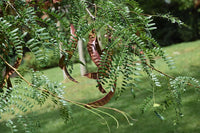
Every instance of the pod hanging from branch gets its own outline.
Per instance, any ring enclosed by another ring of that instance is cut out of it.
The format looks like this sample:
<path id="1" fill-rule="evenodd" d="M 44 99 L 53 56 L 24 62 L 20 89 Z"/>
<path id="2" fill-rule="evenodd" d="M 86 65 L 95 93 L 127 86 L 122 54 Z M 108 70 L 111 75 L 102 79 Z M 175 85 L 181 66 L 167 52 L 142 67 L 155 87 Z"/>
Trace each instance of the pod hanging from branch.
<path id="1" fill-rule="evenodd" d="M 108 72 L 111 64 L 112 59 L 111 58 L 112 53 L 110 52 L 106 53 L 109 54 L 105 56 L 107 56 L 106 59 L 102 60 L 104 61 L 102 63 L 101 56 L 103 51 L 100 48 L 98 40 L 95 33 L 95 32 L 94 28 L 89 35 L 89 41 L 87 46 L 88 52 L 92 60 L 96 65 L 98 68 L 98 72 L 88 73 L 83 76 L 85 76 L 91 79 L 96 79 L 97 81 L 98 86 L 99 90 L 103 93 L 106 93 L 105 89 L 104 89 L 99 80 L 99 77 L 101 73 L 101 78 L 108 76 Z M 96 108 L 100 106 L 102 106 L 108 103 L 113 96 L 115 92 L 116 85 L 116 81 L 115 80 L 114 86 L 115 87 L 111 89 L 111 91 L 102 98 L 98 100 L 87 104 L 85 107 L 90 108 Z M 104 70 L 106 71 L 104 73 L 103 69 Z M 107 70 L 105 70 L 106 67 Z M 109 41 L 111 41 L 110 39 Z"/>
<path id="2" fill-rule="evenodd" d="M 99 43 L 97 37 L 95 33 L 95 32 L 94 28 L 91 33 L 89 35 L 89 41 L 87 46 L 88 52 L 92 60 L 96 65 L 99 68 L 101 65 L 101 60 L 100 62 L 101 57 L 100 57 L 102 53 L 101 49 L 99 45 Z M 98 73 L 94 72 L 95 73 L 88 73 L 83 76 L 85 76 L 91 79 L 95 79 L 97 80 L 98 88 L 101 91 L 99 92 L 106 93 L 106 91 L 105 90 L 99 81 L 98 80 Z"/>
<path id="3" fill-rule="evenodd" d="M 98 100 L 87 104 L 85 107 L 90 108 L 99 108 L 97 107 L 102 106 L 108 103 L 114 95 L 116 86 L 116 82 L 115 80 L 114 86 L 115 87 L 111 89 L 109 93 L 102 98 Z"/>
<path id="4" fill-rule="evenodd" d="M 100 47 L 98 47 L 96 46 L 99 45 L 97 39 L 94 28 L 91 33 L 89 35 L 89 41 L 87 45 L 88 52 L 92 60 L 96 65 L 98 67 L 100 67 L 100 61 L 101 57 L 100 59 L 101 50 Z M 98 49 L 97 51 L 97 47 Z"/>
<path id="5" fill-rule="evenodd" d="M 69 54 L 68 55 L 67 61 L 69 61 L 72 57 L 77 46 L 78 39 L 76 38 L 77 36 L 75 33 L 76 31 L 73 25 L 74 24 L 70 24 L 70 30 L 71 34 L 70 38 L 71 48 L 72 50 L 71 51 L 67 51 L 67 50 L 65 51 Z M 66 66 L 67 64 L 65 61 L 65 57 L 66 59 L 65 55 L 62 55 L 62 56 L 59 61 L 59 66 L 65 73 L 68 78 L 72 81 L 77 83 L 79 82 L 75 80 L 69 73 Z"/>
<path id="6" fill-rule="evenodd" d="M 104 89 L 99 80 L 99 77 L 103 78 L 108 76 L 108 72 L 111 64 L 111 57 L 112 53 L 111 52 L 107 52 L 108 55 L 105 56 L 107 56 L 105 60 L 104 59 L 102 63 L 101 56 L 104 50 L 101 50 L 97 37 L 95 33 L 95 29 L 93 29 L 89 35 L 89 41 L 87 46 L 88 52 L 92 60 L 96 65 L 98 68 L 98 69 L 97 73 L 89 73 L 85 74 L 85 76 L 92 79 L 96 79 L 97 81 L 98 87 L 100 91 L 100 92 L 105 93 L 106 93 L 105 89 Z M 111 41 L 110 39 L 109 42 Z M 104 69 L 106 68 L 106 70 Z M 104 71 L 105 70 L 105 73 Z"/>
<path id="7" fill-rule="evenodd" d="M 96 79 L 97 81 L 98 77 L 98 73 L 97 72 L 93 72 L 91 73 L 87 73 L 83 76 L 85 76 L 91 79 Z"/>
<path id="8" fill-rule="evenodd" d="M 94 73 L 87 73 L 83 76 L 85 76 L 91 79 L 96 79 L 97 81 L 99 91 L 103 93 L 106 93 L 105 89 L 103 87 L 99 81 L 98 82 L 99 77 L 98 79 L 98 73 L 96 72 L 92 72 Z"/>

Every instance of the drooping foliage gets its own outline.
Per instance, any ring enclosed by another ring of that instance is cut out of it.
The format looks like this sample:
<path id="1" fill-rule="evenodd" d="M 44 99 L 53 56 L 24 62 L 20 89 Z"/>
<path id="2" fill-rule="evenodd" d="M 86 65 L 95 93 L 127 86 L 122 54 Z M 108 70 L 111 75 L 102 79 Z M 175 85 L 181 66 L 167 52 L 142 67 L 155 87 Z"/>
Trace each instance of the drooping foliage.
<path id="1" fill-rule="evenodd" d="M 152 82 L 152 88 L 157 88 L 162 87 L 158 77 L 161 74 L 169 78 L 169 94 L 163 99 L 165 102 L 159 105 L 159 108 L 153 108 L 156 115 L 162 118 L 161 113 L 168 109 L 164 108 L 172 103 L 177 113 L 181 115 L 181 95 L 185 90 L 187 86 L 199 88 L 199 82 L 192 78 L 184 77 L 175 78 L 161 72 L 154 67 L 156 62 L 155 57 L 160 56 L 166 63 L 169 67 L 173 67 L 173 62 L 165 53 L 154 38 L 152 36 L 151 31 L 156 29 L 155 24 L 151 15 L 144 14 L 143 11 L 134 0 L 108 0 L 110 1 L 99 0 L 94 3 L 85 0 L 61 1 L 49 1 L 43 2 L 39 0 L 34 1 L 28 0 L 25 2 L 22 0 L 4 0 L 0 2 L 0 56 L 0 68 L 2 71 L 2 75 L 0 75 L 1 88 L 0 109 L 0 117 L 5 113 L 11 113 L 16 115 L 22 123 L 24 117 L 15 112 L 16 108 L 22 112 L 26 112 L 32 108 L 35 104 L 43 105 L 50 98 L 60 109 L 60 113 L 66 122 L 70 117 L 70 108 L 69 103 L 84 107 L 91 109 L 102 106 L 109 102 L 115 93 L 119 97 L 125 90 L 130 89 L 133 94 L 137 83 L 137 77 L 144 71 Z M 28 48 L 35 56 L 35 60 L 44 67 L 48 60 L 47 52 L 52 51 L 56 54 L 62 54 L 58 66 L 65 71 L 70 80 L 77 82 L 71 75 L 73 63 L 71 60 L 76 53 L 77 42 L 78 38 L 88 41 L 87 45 L 88 51 L 92 61 L 96 64 L 97 72 L 91 72 L 84 75 L 89 78 L 97 80 L 97 85 L 100 91 L 107 94 L 102 98 L 96 101 L 87 104 L 83 104 L 69 100 L 63 97 L 63 86 L 59 83 L 51 81 L 39 72 L 32 70 L 26 71 L 32 75 L 30 81 L 24 78 L 21 72 L 17 70 L 23 58 L 24 53 L 23 49 Z M 149 107 L 153 107 L 159 104 L 154 102 L 154 97 L 148 97 L 145 101 L 143 108 L 143 112 Z M 99 45 L 95 34 L 103 30 L 104 31 L 102 36 L 105 40 L 102 49 Z M 182 24 L 182 22 L 170 16 L 164 15 L 158 15 L 159 17 L 168 19 L 175 23 Z M 12 85 L 10 78 L 15 71 L 19 77 L 14 79 L 15 83 Z M 9 120 L 7 125 L 14 131 L 14 126 L 12 120 Z M 24 130 L 32 132 L 32 128 L 24 127 Z M 123 81 L 118 81 L 119 77 L 122 77 Z M 27 86 L 23 87 L 26 82 Z M 60 24 L 58 27 L 58 21 Z"/>

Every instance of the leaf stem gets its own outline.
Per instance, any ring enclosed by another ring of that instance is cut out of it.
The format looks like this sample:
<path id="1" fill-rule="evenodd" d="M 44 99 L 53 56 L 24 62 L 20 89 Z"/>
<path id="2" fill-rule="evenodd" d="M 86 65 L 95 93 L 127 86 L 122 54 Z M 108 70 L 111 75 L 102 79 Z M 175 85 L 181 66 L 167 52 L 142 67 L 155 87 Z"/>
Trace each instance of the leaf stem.
<path id="1" fill-rule="evenodd" d="M 154 67 L 153 67 L 147 63 L 145 63 L 147 66 L 156 71 L 166 76 L 167 77 L 172 78 L 170 79 L 175 79 L 175 77 L 169 75 L 159 70 Z"/>
<path id="2" fill-rule="evenodd" d="M 95 20 L 96 19 L 91 13 L 87 7 L 86 10 L 92 19 Z"/>

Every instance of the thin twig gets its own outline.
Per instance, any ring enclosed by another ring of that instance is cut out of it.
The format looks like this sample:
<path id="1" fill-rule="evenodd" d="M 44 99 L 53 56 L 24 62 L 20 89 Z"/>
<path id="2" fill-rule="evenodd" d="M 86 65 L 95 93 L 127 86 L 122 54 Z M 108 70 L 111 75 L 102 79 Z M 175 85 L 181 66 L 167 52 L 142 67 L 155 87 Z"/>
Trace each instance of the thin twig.
<path id="1" fill-rule="evenodd" d="M 195 85 L 190 84 L 192 83 L 187 83 L 188 85 L 193 87 Z M 200 88 L 199 86 L 195 86 L 195 88 Z"/>
<path id="2" fill-rule="evenodd" d="M 110 25 L 108 23 L 108 27 L 114 31 L 116 31 L 116 29 L 115 29 Z"/>
<path id="3" fill-rule="evenodd" d="M 89 14 L 92 19 L 95 20 L 96 19 L 91 13 L 87 7 L 86 10 Z"/>
<path id="4" fill-rule="evenodd" d="M 89 4 L 93 6 L 94 6 L 94 4 L 88 1 L 85 1 L 85 3 Z"/>
<path id="5" fill-rule="evenodd" d="M 21 17 L 21 16 L 17 10 L 15 8 L 10 2 L 11 1 L 7 1 L 8 5 L 16 12 L 19 17 Z"/>
<path id="6" fill-rule="evenodd" d="M 162 71 L 159 70 L 146 63 L 145 63 L 147 66 L 156 71 L 170 78 L 175 79 L 175 77 L 174 77 L 162 72 Z"/>
<path id="7" fill-rule="evenodd" d="M 15 71 L 29 86 L 31 86 L 31 83 L 24 78 L 17 70 L 4 59 L 3 56 L 0 55 L 0 57 L 6 64 L 7 65 Z"/>
<path id="8" fill-rule="evenodd" d="M 175 77 L 174 77 L 162 72 L 159 70 L 146 63 L 145 63 L 147 66 L 156 71 L 172 79 L 175 79 Z M 196 88 L 200 88 L 199 86 L 194 86 L 193 84 L 189 83 L 187 83 L 188 85 Z"/>
<path id="9" fill-rule="evenodd" d="M 131 123 L 130 123 L 128 118 L 129 117 L 130 119 L 134 121 L 137 121 L 137 119 L 134 119 L 130 115 L 128 115 L 124 112 L 115 108 L 112 108 L 112 107 L 104 107 L 104 106 L 101 106 L 101 108 L 104 108 L 104 109 L 109 109 L 109 110 L 112 110 L 115 111 L 124 115 L 125 118 L 126 118 L 129 124 Z M 129 116 L 127 117 L 127 116 Z"/>
<path id="10" fill-rule="evenodd" d="M 96 6 L 97 8 L 104 9 L 101 7 L 97 6 L 97 5 L 92 3 L 88 1 L 86 1 L 84 2 L 92 6 Z M 88 5 L 88 7 L 89 7 L 89 6 Z"/>
<path id="11" fill-rule="evenodd" d="M 17 73 L 20 77 L 21 78 L 30 86 L 35 87 L 35 86 L 23 77 L 15 68 L 11 65 L 0 55 L 0 57 L 5 63 L 7 65 Z M 42 90 L 42 91 L 47 93 L 54 97 L 58 98 L 58 99 L 67 101 L 68 102 L 81 104 L 77 102 L 76 102 L 66 99 L 65 99 L 61 97 L 59 97 L 45 89 L 39 88 L 36 89 Z"/>

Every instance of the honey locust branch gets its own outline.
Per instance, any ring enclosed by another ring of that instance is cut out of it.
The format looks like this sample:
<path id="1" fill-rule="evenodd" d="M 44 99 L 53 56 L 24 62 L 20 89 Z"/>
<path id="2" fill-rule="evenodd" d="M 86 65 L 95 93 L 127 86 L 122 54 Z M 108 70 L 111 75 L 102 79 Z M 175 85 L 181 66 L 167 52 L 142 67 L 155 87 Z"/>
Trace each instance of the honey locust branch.
<path id="1" fill-rule="evenodd" d="M 44 92 L 50 94 L 51 96 L 64 101 L 68 102 L 73 104 L 84 108 L 88 110 L 86 107 L 87 105 L 87 107 L 91 105 L 89 105 L 84 103 L 74 101 L 60 97 L 55 94 L 54 94 L 49 91 L 45 89 L 39 88 L 36 89 L 43 91 L 41 92 Z M 4 62 L 4 63 L 16 72 L 18 76 L 24 80 L 29 86 L 35 87 L 34 84 L 31 83 L 22 76 L 17 70 L 4 59 L 2 55 L 0 55 L 0 57 Z M 107 107 L 99 106 L 97 107 L 102 108 L 115 111 L 121 114 L 127 119 L 128 123 L 130 123 L 128 118 L 132 119 L 133 121 L 134 119 L 126 113 L 122 111 L 115 108 Z M 98 109 L 94 109 L 97 111 L 102 112 L 102 111 Z M 104 113 L 108 114 L 105 112 L 104 112 Z M 111 117 L 114 118 L 114 117 L 115 116 Z M 110 114 L 109 115 L 110 117 Z"/>

